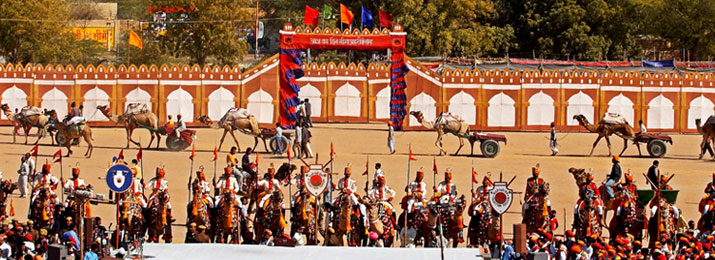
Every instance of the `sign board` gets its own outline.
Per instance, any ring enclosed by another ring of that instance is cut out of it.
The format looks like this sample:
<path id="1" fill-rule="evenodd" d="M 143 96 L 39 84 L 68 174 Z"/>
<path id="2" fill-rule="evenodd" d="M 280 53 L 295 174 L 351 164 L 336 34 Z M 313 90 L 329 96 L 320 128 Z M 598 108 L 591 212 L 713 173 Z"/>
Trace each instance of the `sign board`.
<path id="1" fill-rule="evenodd" d="M 308 172 L 303 175 L 305 186 L 312 195 L 317 197 L 325 191 L 329 184 L 329 174 L 324 171 L 321 164 L 314 164 L 309 166 L 311 167 Z"/>
<path id="2" fill-rule="evenodd" d="M 114 31 L 114 27 L 76 27 L 72 29 L 72 34 L 76 40 L 92 40 L 101 43 L 105 46 L 109 40 L 109 47 L 114 47 L 114 37 L 115 39 Z"/>
<path id="3" fill-rule="evenodd" d="M 258 22 L 256 38 L 259 39 L 263 39 L 265 30 L 264 23 L 260 21 Z"/>
<path id="4" fill-rule="evenodd" d="M 120 193 L 125 191 L 130 188 L 132 183 L 133 179 L 132 173 L 130 168 L 126 166 L 121 164 L 117 164 L 109 168 L 107 172 L 106 179 L 107 184 L 110 189 L 115 192 Z"/>
<path id="5" fill-rule="evenodd" d="M 510 207 L 513 200 L 513 191 L 507 187 L 507 182 L 495 182 L 493 188 L 489 192 L 489 198 L 490 204 L 495 211 L 500 215 L 506 212 Z"/>

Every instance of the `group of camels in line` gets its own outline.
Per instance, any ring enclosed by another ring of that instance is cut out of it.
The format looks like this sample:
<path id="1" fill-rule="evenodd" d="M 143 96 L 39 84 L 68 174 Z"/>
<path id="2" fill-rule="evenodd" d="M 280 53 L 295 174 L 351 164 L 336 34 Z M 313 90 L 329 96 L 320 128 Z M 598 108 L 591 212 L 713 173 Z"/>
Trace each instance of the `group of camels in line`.
<path id="1" fill-rule="evenodd" d="M 88 143 L 89 147 L 85 155 L 90 158 L 93 147 L 91 129 L 87 124 L 74 128 L 67 126 L 62 120 L 58 120 L 56 114 L 53 110 L 45 111 L 36 107 L 25 107 L 18 113 L 13 113 L 7 104 L 2 104 L 0 108 L 5 116 L 14 123 L 13 136 L 13 143 L 16 143 L 16 134 L 21 127 L 25 132 L 25 145 L 31 128 L 38 127 L 36 145 L 45 134 L 53 135 L 52 143 L 55 144 L 54 132 L 58 136 L 57 140 L 75 140 L 81 137 Z M 648 135 L 648 139 L 644 139 L 640 133 L 636 133 L 633 128 L 621 115 L 606 113 L 602 119 L 595 124 L 591 124 L 584 115 L 576 115 L 572 118 L 589 132 L 599 134 L 588 156 L 591 156 L 601 139 L 605 139 L 607 143 L 610 157 L 611 153 L 610 135 L 616 135 L 624 140 L 624 146 L 621 155 L 626 151 L 629 141 L 633 142 L 638 148 L 640 155 L 640 142 L 648 143 L 649 152 L 654 156 L 659 157 L 665 154 L 664 141 L 672 142 L 668 136 L 666 140 L 657 135 L 654 141 L 652 135 Z M 139 128 L 149 129 L 151 139 L 146 148 L 151 148 L 153 141 L 157 139 L 156 149 L 160 148 L 161 134 L 155 129 L 159 129 L 159 120 L 156 114 L 147 109 L 136 111 L 127 111 L 121 115 L 113 114 L 109 105 L 100 105 L 96 108 L 112 122 L 125 128 L 126 132 L 126 149 L 132 143 L 136 145 L 142 145 L 132 139 L 133 131 Z M 258 143 L 258 138 L 265 139 L 255 116 L 251 115 L 244 109 L 231 109 L 218 121 L 213 121 L 206 115 L 201 116 L 196 119 L 207 126 L 224 130 L 218 148 L 220 150 L 226 136 L 229 133 L 239 149 L 240 145 L 234 133 L 237 130 L 245 134 L 254 136 L 255 141 L 254 148 Z M 473 146 L 475 140 L 470 138 L 470 125 L 452 113 L 441 113 L 432 121 L 425 120 L 422 111 L 411 111 L 410 115 L 414 116 L 421 125 L 428 129 L 436 131 L 438 135 L 435 144 L 439 151 L 439 156 L 448 155 L 442 144 L 443 135 L 451 133 L 457 136 L 460 144 L 454 155 L 459 153 L 464 144 L 464 138 L 468 139 Z M 710 142 L 715 146 L 715 116 L 710 116 L 703 125 L 700 119 L 696 119 L 697 130 L 702 135 L 701 148 Z M 71 146 L 73 142 L 63 141 L 62 145 L 68 149 L 68 157 L 71 153 Z M 655 153 L 660 156 L 654 155 L 650 150 L 652 145 L 656 149 L 662 149 L 662 153 Z M 701 159 L 705 150 L 701 149 L 700 157 Z"/>

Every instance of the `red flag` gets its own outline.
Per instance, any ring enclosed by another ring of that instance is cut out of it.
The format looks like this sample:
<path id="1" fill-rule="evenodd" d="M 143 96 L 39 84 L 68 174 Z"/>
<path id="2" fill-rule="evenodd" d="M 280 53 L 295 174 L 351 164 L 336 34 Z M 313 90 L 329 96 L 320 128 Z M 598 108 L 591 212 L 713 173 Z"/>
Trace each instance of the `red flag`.
<path id="1" fill-rule="evenodd" d="M 472 182 L 474 183 L 478 183 L 477 177 L 478 173 L 476 171 L 472 170 Z"/>
<path id="2" fill-rule="evenodd" d="M 306 5 L 305 9 L 304 22 L 305 25 L 318 26 L 318 20 L 320 12 L 317 10 L 312 8 L 307 5 Z"/>
<path id="3" fill-rule="evenodd" d="M 213 153 L 214 156 L 212 161 L 217 161 L 218 154 L 216 153 L 218 152 L 217 147 L 215 147 Z"/>
<path id="4" fill-rule="evenodd" d="M 411 148 L 411 145 L 409 148 L 409 160 L 412 161 L 416 161 L 417 159 L 415 158 Z"/>
<path id="5" fill-rule="evenodd" d="M 61 164 L 62 160 L 62 152 L 61 148 L 53 155 L 53 159 L 55 163 L 60 162 Z"/>
<path id="6" fill-rule="evenodd" d="M 334 146 L 332 141 L 331 139 L 330 150 L 330 155 L 331 159 L 333 158 L 335 154 L 334 150 Z"/>
<path id="7" fill-rule="evenodd" d="M 436 158 L 433 158 L 433 171 L 434 173 L 438 173 L 438 170 L 436 164 Z"/>
<path id="8" fill-rule="evenodd" d="M 291 149 L 290 144 L 289 142 L 287 148 L 286 152 L 287 151 L 288 160 L 290 163 L 291 159 Z"/>
<path id="9" fill-rule="evenodd" d="M 192 160 L 194 159 L 195 155 L 195 144 L 192 144 L 192 150 L 191 154 L 189 158 Z"/>
<path id="10" fill-rule="evenodd" d="M 380 27 L 384 27 L 391 28 L 393 27 L 393 18 L 392 14 L 390 14 L 381 10 L 379 10 L 379 17 Z"/>
<path id="11" fill-rule="evenodd" d="M 117 157 L 120 159 L 123 158 L 123 149 L 121 149 L 120 152 Z"/>
<path id="12" fill-rule="evenodd" d="M 340 11 L 341 23 L 348 24 L 349 26 L 352 22 L 354 16 L 352 12 L 345 6 L 342 4 L 340 4 Z"/>
<path id="13" fill-rule="evenodd" d="M 141 146 L 140 145 L 139 150 L 136 155 L 136 157 L 137 161 L 141 161 L 142 159 L 143 151 Z"/>
<path id="14" fill-rule="evenodd" d="M 36 144 L 31 150 L 30 152 L 31 156 L 37 156 L 38 154 L 39 144 Z"/>
<path id="15" fill-rule="evenodd" d="M 369 166 L 369 161 L 366 161 L 365 168 L 366 168 L 362 175 L 364 176 L 368 174 Z"/>

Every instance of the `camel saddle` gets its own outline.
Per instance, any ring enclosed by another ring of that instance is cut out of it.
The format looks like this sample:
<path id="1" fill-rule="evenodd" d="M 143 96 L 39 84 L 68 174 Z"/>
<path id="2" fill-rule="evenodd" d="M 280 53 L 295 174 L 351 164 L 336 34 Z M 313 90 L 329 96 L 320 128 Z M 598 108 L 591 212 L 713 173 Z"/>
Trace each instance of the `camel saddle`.
<path id="1" fill-rule="evenodd" d="M 32 106 L 26 106 L 22 108 L 21 109 L 19 115 L 26 117 L 43 114 L 44 111 L 41 108 Z"/>
<path id="2" fill-rule="evenodd" d="M 624 116 L 619 115 L 621 114 L 613 113 L 605 113 L 601 121 L 603 123 L 611 125 L 627 125 L 628 123 Z"/>
<path id="3" fill-rule="evenodd" d="M 83 122 L 75 124 L 69 125 L 68 126 L 68 133 L 75 136 L 79 136 L 82 135 L 82 132 L 86 126 L 87 125 Z"/>
<path id="4" fill-rule="evenodd" d="M 149 111 L 147 104 L 141 103 L 129 103 L 125 111 L 124 115 L 133 115 L 138 114 L 145 113 Z"/>
<path id="5" fill-rule="evenodd" d="M 463 121 L 458 115 L 450 113 L 451 112 L 442 112 L 435 120 L 435 124 L 448 124 L 452 122 L 461 122 Z"/>
<path id="6" fill-rule="evenodd" d="M 715 116 L 711 116 L 705 121 L 704 125 L 714 125 L 715 127 Z"/>
<path id="7" fill-rule="evenodd" d="M 239 119 L 244 119 L 248 118 L 252 116 L 248 111 L 247 109 L 241 108 L 230 108 L 220 120 L 220 122 L 231 121 Z"/>

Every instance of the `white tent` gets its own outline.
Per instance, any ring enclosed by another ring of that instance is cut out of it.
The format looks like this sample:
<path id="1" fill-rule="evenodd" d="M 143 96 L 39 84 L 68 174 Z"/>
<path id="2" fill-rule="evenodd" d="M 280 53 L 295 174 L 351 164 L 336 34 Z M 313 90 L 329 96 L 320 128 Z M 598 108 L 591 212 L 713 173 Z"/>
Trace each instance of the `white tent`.
<path id="1" fill-rule="evenodd" d="M 589 122 L 594 123 L 594 113 L 593 100 L 590 96 L 586 94 L 581 91 L 570 97 L 567 102 L 568 102 L 566 121 L 568 126 L 578 126 L 578 121 L 574 120 L 573 117 L 580 114 L 586 117 Z"/>
<path id="2" fill-rule="evenodd" d="M 378 119 L 390 119 L 390 107 L 391 93 L 391 89 L 389 86 L 382 89 L 378 92 L 376 96 L 375 109 L 375 117 Z"/>
<path id="3" fill-rule="evenodd" d="M 16 109 L 20 109 L 23 107 L 28 105 L 27 98 L 27 94 L 22 90 L 16 86 L 12 86 L 4 91 L 1 96 L 0 102 L 3 104 L 7 104 L 13 113 Z M 0 113 L 2 119 L 7 119 L 4 113 Z"/>
<path id="4" fill-rule="evenodd" d="M 688 111 L 688 120 L 687 118 L 688 129 L 696 129 L 695 120 L 700 119 L 704 123 L 708 118 L 714 114 L 715 104 L 709 99 L 702 95 L 690 101 L 690 108 Z"/>
<path id="5" fill-rule="evenodd" d="M 300 88 L 299 96 L 300 100 L 308 99 L 311 105 L 311 117 L 320 117 L 321 115 L 322 102 L 321 93 L 317 88 L 308 83 L 304 86 Z"/>
<path id="6" fill-rule="evenodd" d="M 459 92 L 450 98 L 449 103 L 448 111 L 453 114 L 457 115 L 467 123 L 470 125 L 474 125 L 476 122 L 476 110 L 475 99 L 470 95 L 463 91 Z"/>
<path id="7" fill-rule="evenodd" d="M 670 129 L 674 128 L 674 117 L 675 115 L 673 107 L 673 102 L 668 99 L 661 94 L 656 97 L 649 102 L 649 106 L 647 116 L 647 124 L 648 128 L 659 129 Z"/>
<path id="8" fill-rule="evenodd" d="M 151 95 L 146 91 L 138 87 L 134 89 L 127 93 L 126 97 L 125 110 L 129 103 L 139 103 L 146 104 L 148 109 L 152 111 Z"/>
<path id="9" fill-rule="evenodd" d="M 273 123 L 274 111 L 273 99 L 271 95 L 267 92 L 261 89 L 258 90 L 250 95 L 249 94 L 247 108 L 250 113 L 256 116 L 259 123 Z"/>
<path id="10" fill-rule="evenodd" d="M 516 117 L 514 104 L 516 103 L 512 98 L 502 92 L 492 97 L 488 102 L 489 103 L 488 112 L 487 125 L 491 127 L 511 127 L 515 126 Z"/>
<path id="11" fill-rule="evenodd" d="M 208 96 L 208 115 L 211 120 L 220 120 L 227 111 L 235 106 L 234 100 L 235 96 L 232 92 L 223 87 L 219 87 Z"/>
<path id="12" fill-rule="evenodd" d="M 360 91 L 354 86 L 348 83 L 342 86 L 335 92 L 336 96 L 335 97 L 334 108 L 335 116 L 339 116 L 360 117 L 361 113 L 361 104 Z"/>
<path id="13" fill-rule="evenodd" d="M 193 122 L 194 118 L 194 111 L 193 98 L 190 93 L 186 91 L 179 87 L 179 89 L 175 90 L 169 94 L 167 98 L 166 109 L 167 115 L 173 115 L 175 119 L 177 115 L 181 114 L 184 122 Z"/>
<path id="14" fill-rule="evenodd" d="M 68 97 L 61 91 L 60 91 L 56 87 L 45 93 L 42 97 L 41 107 L 50 110 L 55 110 L 60 121 L 63 117 L 67 115 L 68 111 L 68 105 L 67 101 Z"/>
<path id="15" fill-rule="evenodd" d="M 95 108 L 99 105 L 110 105 L 109 100 L 110 96 L 106 92 L 96 86 L 95 88 L 91 89 L 85 93 L 83 105 L 84 107 L 82 112 L 84 117 L 88 121 L 107 121 L 110 120 Z"/>
<path id="16" fill-rule="evenodd" d="M 537 125 L 542 126 L 546 125 L 550 125 L 554 120 L 555 111 L 554 102 L 553 98 L 546 94 L 541 91 L 532 96 L 529 100 L 529 106 L 527 110 L 528 117 L 527 118 L 527 124 L 536 126 Z"/>
<path id="17" fill-rule="evenodd" d="M 410 111 L 422 111 L 424 119 L 422 120 L 433 121 L 436 117 L 436 103 L 435 99 L 423 92 L 421 92 L 410 100 Z M 409 118 L 409 126 L 417 126 L 421 125 L 414 116 L 410 115 Z"/>
<path id="18" fill-rule="evenodd" d="M 616 113 L 622 115 L 632 126 L 634 123 L 634 111 L 633 107 L 634 103 L 630 99 L 626 97 L 621 93 L 613 98 L 608 102 L 609 107 L 608 108 L 608 113 Z"/>

